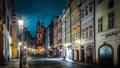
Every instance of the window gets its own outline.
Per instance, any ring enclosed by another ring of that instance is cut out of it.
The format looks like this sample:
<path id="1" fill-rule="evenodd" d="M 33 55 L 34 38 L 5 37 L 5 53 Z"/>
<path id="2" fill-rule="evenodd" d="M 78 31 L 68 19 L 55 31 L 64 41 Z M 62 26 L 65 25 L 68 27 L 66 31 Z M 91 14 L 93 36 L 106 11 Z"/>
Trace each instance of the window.
<path id="1" fill-rule="evenodd" d="M 72 37 L 72 41 L 75 40 L 75 34 L 73 34 Z"/>
<path id="2" fill-rule="evenodd" d="M 102 17 L 98 19 L 98 32 L 102 32 L 103 30 L 103 17 Z"/>
<path id="3" fill-rule="evenodd" d="M 98 3 L 99 4 L 103 2 L 105 0 L 98 0 L 97 4 Z"/>
<path id="4" fill-rule="evenodd" d="M 86 8 L 85 12 L 85 16 L 89 15 L 88 14 L 88 7 L 86 5 L 85 10 Z"/>
<path id="5" fill-rule="evenodd" d="M 79 39 L 80 37 L 80 32 L 77 32 L 76 35 L 76 39 Z"/>
<path id="6" fill-rule="evenodd" d="M 92 9 L 92 3 L 90 3 L 89 6 L 89 13 L 92 12 L 93 7 Z"/>
<path id="7" fill-rule="evenodd" d="M 7 17 L 7 28 L 9 32 L 9 24 L 10 20 L 8 16 Z"/>
<path id="8" fill-rule="evenodd" d="M 84 29 L 83 31 L 83 40 L 84 38 Z"/>
<path id="9" fill-rule="evenodd" d="M 114 6 L 114 1 L 112 0 L 110 0 L 108 6 L 109 10 L 110 9 Z"/>
<path id="10" fill-rule="evenodd" d="M 80 22 L 80 15 L 78 15 L 78 22 Z"/>
<path id="11" fill-rule="evenodd" d="M 75 17 L 75 23 L 77 23 L 77 17 Z"/>
<path id="12" fill-rule="evenodd" d="M 10 32 L 11 37 L 12 35 L 12 27 L 13 29 L 12 24 L 10 24 L 10 29 L 11 27 Z M 16 27 L 15 26 L 15 28 L 16 28 Z"/>
<path id="13" fill-rule="evenodd" d="M 112 13 L 111 11 L 108 15 L 108 29 L 114 28 L 115 26 L 115 19 L 114 10 Z"/>
<path id="14" fill-rule="evenodd" d="M 84 10 L 82 10 L 82 18 L 84 18 Z"/>
<path id="15" fill-rule="evenodd" d="M 86 28 L 86 38 L 88 38 L 88 28 Z"/>
<path id="16" fill-rule="evenodd" d="M 90 33 L 89 31 L 90 35 L 88 36 L 92 37 L 92 26 L 90 26 L 90 31 L 89 29 Z"/>

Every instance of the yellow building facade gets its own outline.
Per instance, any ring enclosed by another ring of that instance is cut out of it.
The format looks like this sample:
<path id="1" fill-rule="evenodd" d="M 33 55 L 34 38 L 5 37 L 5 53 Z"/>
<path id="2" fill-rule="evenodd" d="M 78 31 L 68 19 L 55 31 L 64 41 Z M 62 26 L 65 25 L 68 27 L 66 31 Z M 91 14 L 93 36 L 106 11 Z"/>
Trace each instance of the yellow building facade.
<path id="1" fill-rule="evenodd" d="M 16 27 L 17 29 L 17 24 L 16 23 L 12 23 L 12 58 L 17 58 L 17 32 Z"/>
<path id="2" fill-rule="evenodd" d="M 18 58 L 18 52 L 17 39 L 17 30 L 18 26 L 17 25 L 17 19 L 18 21 L 17 17 L 18 18 L 15 12 L 12 12 L 12 19 L 11 30 L 12 42 L 12 58 L 14 59 Z"/>
<path id="3" fill-rule="evenodd" d="M 95 16 L 96 20 L 95 18 L 96 26 L 96 62 L 99 64 L 115 65 L 114 66 L 120 65 L 120 58 L 119 60 L 120 54 L 120 10 L 119 3 L 120 5 L 120 0 L 104 0 L 100 2 L 97 0 L 96 1 L 96 5 L 95 10 L 96 8 L 95 12 L 96 10 Z M 107 56 L 104 56 L 105 55 Z M 107 59 L 104 59 L 105 58 Z"/>
<path id="4" fill-rule="evenodd" d="M 71 0 L 68 5 L 65 12 L 66 18 L 66 48 L 67 46 L 69 53 L 70 51 L 70 55 L 67 57 L 73 60 L 78 60 L 79 62 L 79 50 L 80 46 L 79 48 L 80 44 L 80 11 L 79 10 L 80 0 Z"/>
<path id="5" fill-rule="evenodd" d="M 80 48 L 80 12 L 79 8 L 80 2 L 79 0 L 73 0 L 73 1 L 70 6 L 71 6 L 71 45 L 73 45 L 74 49 L 73 48 L 73 53 L 74 57 L 73 55 L 74 59 L 72 60 L 76 60 L 79 61 L 79 56 L 80 50 L 79 52 Z"/>

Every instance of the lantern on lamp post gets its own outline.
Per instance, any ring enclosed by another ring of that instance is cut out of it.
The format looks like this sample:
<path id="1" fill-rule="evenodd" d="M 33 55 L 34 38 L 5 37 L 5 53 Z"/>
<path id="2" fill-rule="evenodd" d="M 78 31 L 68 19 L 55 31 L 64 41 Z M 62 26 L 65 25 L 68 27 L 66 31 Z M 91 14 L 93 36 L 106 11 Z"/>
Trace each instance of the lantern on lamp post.
<path id="1" fill-rule="evenodd" d="M 20 49 L 19 48 L 20 52 L 19 50 L 20 54 L 20 68 L 22 68 L 22 57 L 23 53 L 21 49 L 22 46 L 20 45 L 23 45 L 23 32 L 24 24 L 24 20 L 22 20 L 21 16 L 18 21 L 18 25 L 20 36 L 20 43 L 22 44 L 19 45 Z"/>

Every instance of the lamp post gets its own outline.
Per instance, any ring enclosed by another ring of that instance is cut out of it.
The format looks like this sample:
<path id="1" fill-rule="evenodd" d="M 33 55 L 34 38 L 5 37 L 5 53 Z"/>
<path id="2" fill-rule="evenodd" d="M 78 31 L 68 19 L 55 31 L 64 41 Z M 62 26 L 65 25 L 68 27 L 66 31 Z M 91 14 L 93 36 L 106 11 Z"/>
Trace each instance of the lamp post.
<path id="1" fill-rule="evenodd" d="M 21 45 L 23 45 L 23 34 L 24 22 L 21 17 L 20 17 L 18 21 L 18 26 L 20 34 L 20 45 L 19 44 L 20 48 L 20 68 L 22 68 L 22 56 L 23 54 L 21 48 L 22 46 Z M 21 40 L 22 40 L 22 41 L 21 42 Z"/>

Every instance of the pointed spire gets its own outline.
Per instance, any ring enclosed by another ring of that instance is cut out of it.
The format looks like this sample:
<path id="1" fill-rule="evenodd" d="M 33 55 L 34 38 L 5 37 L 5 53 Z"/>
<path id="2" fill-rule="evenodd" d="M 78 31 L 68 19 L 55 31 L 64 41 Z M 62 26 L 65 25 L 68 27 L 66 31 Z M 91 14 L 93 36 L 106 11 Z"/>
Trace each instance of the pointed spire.
<path id="1" fill-rule="evenodd" d="M 38 20 L 37 24 L 40 24 L 39 17 Z"/>

